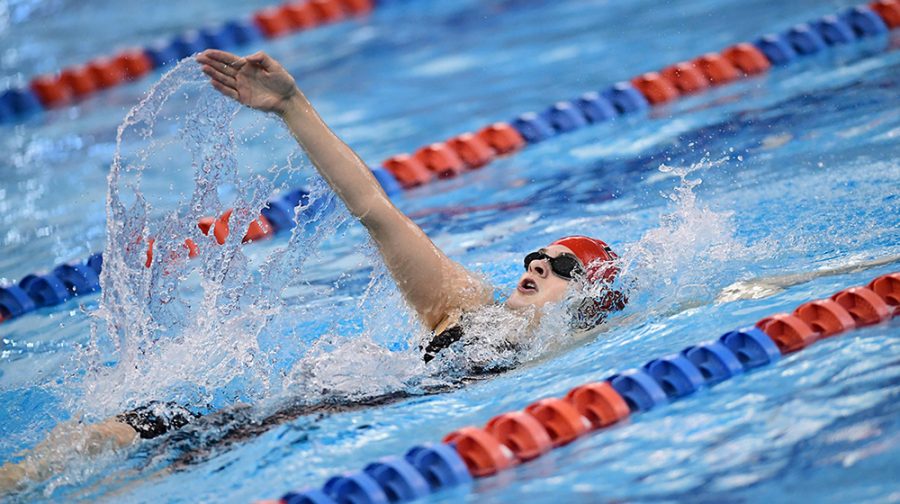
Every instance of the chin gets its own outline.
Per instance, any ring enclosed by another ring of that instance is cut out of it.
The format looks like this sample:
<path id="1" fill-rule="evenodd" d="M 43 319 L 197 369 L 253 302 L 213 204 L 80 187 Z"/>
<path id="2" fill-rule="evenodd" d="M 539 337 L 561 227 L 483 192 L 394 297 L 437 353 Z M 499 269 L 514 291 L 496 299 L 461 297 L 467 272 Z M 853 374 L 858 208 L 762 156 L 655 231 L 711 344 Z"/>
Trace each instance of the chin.
<path id="1" fill-rule="evenodd" d="M 517 292 L 516 292 L 506 300 L 505 304 L 508 308 L 516 310 L 522 310 L 528 308 L 535 309 L 539 309 L 544 303 L 534 301 L 526 298 Z"/>
<path id="2" fill-rule="evenodd" d="M 531 304 L 524 300 L 518 292 L 515 292 L 506 300 L 505 305 L 509 308 L 518 310 L 528 306 Z"/>

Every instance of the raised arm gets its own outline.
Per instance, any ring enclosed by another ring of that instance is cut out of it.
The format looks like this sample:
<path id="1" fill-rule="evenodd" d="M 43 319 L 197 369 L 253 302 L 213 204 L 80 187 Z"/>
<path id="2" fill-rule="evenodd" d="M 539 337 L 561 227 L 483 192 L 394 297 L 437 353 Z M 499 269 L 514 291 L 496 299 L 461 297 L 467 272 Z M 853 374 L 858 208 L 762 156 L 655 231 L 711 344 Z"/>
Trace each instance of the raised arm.
<path id="1" fill-rule="evenodd" d="M 365 226 L 376 243 L 390 272 L 407 301 L 414 307 L 425 324 L 432 329 L 448 314 L 490 303 L 492 298 L 490 290 L 484 283 L 438 249 L 418 226 L 394 206 L 366 165 L 355 152 L 331 131 L 296 85 L 290 74 L 276 61 L 262 52 L 243 58 L 223 51 L 209 50 L 200 54 L 197 59 L 217 90 L 247 106 L 279 114 L 320 173 L 354 216 Z"/>

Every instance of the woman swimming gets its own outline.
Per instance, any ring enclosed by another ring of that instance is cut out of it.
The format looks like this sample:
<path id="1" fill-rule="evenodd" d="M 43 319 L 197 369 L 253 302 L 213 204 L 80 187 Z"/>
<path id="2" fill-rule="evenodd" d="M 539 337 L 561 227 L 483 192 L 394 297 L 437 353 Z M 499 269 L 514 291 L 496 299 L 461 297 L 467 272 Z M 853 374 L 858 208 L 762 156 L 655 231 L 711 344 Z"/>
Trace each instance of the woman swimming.
<path id="1" fill-rule="evenodd" d="M 245 57 L 217 50 L 207 50 L 196 57 L 215 89 L 249 107 L 277 114 L 284 122 L 319 172 L 353 215 L 367 229 L 404 298 L 424 325 L 432 331 L 432 339 L 423 349 L 423 358 L 427 363 L 462 338 L 465 330 L 461 321 L 466 313 L 495 304 L 493 288 L 438 249 L 421 229 L 393 205 L 367 166 L 354 151 L 332 132 L 297 86 L 293 78 L 278 62 L 261 52 Z M 60 447 L 73 447 L 81 455 L 91 455 L 108 449 L 128 446 L 140 438 L 153 438 L 193 422 L 198 416 L 177 404 L 152 403 L 94 425 L 68 424 L 59 426 L 20 462 L 0 467 L 0 489 L 18 488 L 25 480 L 42 480 L 65 464 L 68 450 Z M 529 313 L 533 327 L 540 319 L 542 309 L 549 303 L 560 302 L 584 287 L 611 282 L 616 275 L 615 254 L 604 241 L 583 236 L 568 236 L 524 256 L 525 271 L 503 305 L 504 309 Z M 585 293 L 572 312 L 572 327 L 576 332 L 591 329 L 603 321 L 607 312 L 624 306 L 624 298 L 617 293 L 602 289 L 600 294 L 592 296 Z M 273 415 L 272 423 L 285 421 L 308 413 L 342 411 L 361 406 L 350 402 L 326 405 L 301 404 Z M 219 413 L 220 418 L 240 415 L 243 409 Z M 400 400 L 405 394 L 393 394 L 382 399 Z M 378 404 L 378 397 L 361 405 Z"/>

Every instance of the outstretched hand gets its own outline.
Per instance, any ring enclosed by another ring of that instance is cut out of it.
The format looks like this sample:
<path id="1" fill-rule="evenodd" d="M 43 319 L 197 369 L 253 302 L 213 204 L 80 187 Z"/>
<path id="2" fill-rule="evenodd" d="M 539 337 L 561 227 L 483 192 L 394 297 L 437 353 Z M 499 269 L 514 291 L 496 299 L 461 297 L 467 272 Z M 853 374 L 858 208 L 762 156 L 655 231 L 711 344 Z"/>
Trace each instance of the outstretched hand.
<path id="1" fill-rule="evenodd" d="M 210 49 L 199 54 L 196 59 L 202 66 L 202 71 L 211 78 L 211 83 L 215 89 L 245 105 L 263 111 L 283 114 L 290 100 L 299 93 L 293 77 L 275 60 L 263 52 L 258 52 L 246 57 L 241 57 L 225 51 Z"/>

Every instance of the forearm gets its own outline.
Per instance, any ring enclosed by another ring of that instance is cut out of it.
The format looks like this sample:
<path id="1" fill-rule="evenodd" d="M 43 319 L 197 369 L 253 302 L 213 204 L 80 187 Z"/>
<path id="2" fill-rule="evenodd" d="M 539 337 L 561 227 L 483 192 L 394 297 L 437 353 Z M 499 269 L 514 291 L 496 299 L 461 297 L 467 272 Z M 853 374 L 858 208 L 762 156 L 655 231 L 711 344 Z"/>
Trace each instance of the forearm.
<path id="1" fill-rule="evenodd" d="M 378 227 L 379 217 L 392 210 L 392 205 L 369 168 L 350 147 L 334 134 L 324 122 L 304 95 L 298 91 L 290 100 L 281 116 L 287 126 L 319 172 L 345 204 L 352 215 L 361 220 L 366 227 Z"/>
<path id="2" fill-rule="evenodd" d="M 118 449 L 133 444 L 138 438 L 137 432 L 130 426 L 113 418 L 97 424 L 83 425 L 73 422 L 66 422 L 55 427 L 44 441 L 25 454 L 24 459 L 16 463 L 8 463 L 0 466 L 0 497 L 4 491 L 14 491 L 23 487 L 27 481 L 42 481 L 54 473 L 63 471 L 72 461 L 85 456 L 95 456 L 106 451 Z"/>

